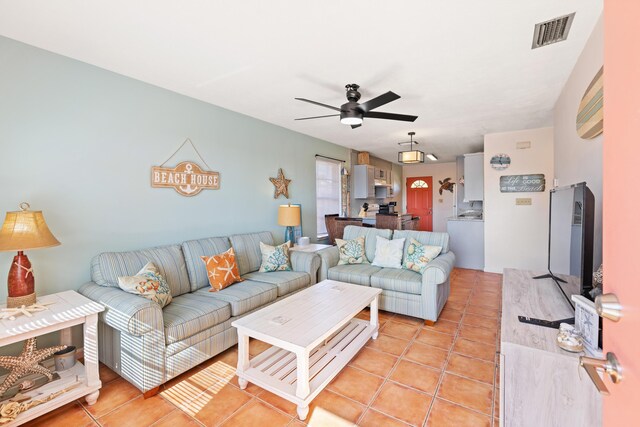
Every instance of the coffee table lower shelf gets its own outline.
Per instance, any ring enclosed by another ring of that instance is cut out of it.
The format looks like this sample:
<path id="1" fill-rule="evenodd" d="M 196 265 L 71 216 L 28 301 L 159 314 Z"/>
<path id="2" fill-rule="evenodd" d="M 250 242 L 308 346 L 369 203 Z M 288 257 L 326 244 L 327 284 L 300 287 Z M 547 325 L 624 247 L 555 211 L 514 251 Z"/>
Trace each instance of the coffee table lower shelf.
<path id="1" fill-rule="evenodd" d="M 298 405 L 298 414 L 304 421 L 308 411 L 308 405 L 349 362 L 362 347 L 367 343 L 370 338 L 377 338 L 378 327 L 373 325 L 368 321 L 353 318 L 342 328 L 309 353 L 309 394 L 303 398 L 296 395 L 297 381 L 297 357 L 295 353 L 273 346 L 251 360 L 249 367 L 241 375 L 241 384 L 248 381 Z"/>

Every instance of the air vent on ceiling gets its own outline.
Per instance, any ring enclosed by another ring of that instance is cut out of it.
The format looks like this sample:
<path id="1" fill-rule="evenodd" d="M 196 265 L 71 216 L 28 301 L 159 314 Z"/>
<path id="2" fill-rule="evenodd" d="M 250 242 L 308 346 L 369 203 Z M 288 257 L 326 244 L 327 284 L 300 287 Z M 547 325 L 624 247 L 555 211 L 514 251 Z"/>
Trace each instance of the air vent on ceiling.
<path id="1" fill-rule="evenodd" d="M 563 41 L 567 39 L 570 28 L 575 15 L 575 11 L 574 13 L 560 17 L 544 22 L 536 24 L 534 30 L 532 49 L 534 49 L 561 41 Z"/>

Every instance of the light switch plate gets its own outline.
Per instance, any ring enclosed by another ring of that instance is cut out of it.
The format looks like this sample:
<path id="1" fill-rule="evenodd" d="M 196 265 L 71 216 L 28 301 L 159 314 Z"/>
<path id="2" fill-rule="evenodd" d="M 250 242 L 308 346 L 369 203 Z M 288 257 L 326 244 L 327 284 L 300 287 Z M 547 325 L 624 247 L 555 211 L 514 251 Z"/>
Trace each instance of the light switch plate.
<path id="1" fill-rule="evenodd" d="M 519 206 L 532 205 L 532 199 L 530 198 L 516 198 L 516 205 Z"/>
<path id="2" fill-rule="evenodd" d="M 518 149 L 529 149 L 531 146 L 531 141 L 519 141 L 521 142 L 517 142 L 516 147 Z"/>

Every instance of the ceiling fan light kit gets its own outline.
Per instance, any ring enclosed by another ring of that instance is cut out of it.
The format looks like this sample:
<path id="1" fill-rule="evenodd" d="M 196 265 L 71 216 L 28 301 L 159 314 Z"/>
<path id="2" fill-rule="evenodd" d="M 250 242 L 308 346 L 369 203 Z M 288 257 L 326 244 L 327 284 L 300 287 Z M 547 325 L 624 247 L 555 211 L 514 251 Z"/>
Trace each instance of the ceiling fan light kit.
<path id="1" fill-rule="evenodd" d="M 318 102 L 303 98 L 294 98 L 297 100 L 324 107 L 339 112 L 338 114 L 300 118 L 294 120 L 305 120 L 339 116 L 342 124 L 349 125 L 354 129 L 361 126 L 365 117 L 372 118 L 391 120 L 407 121 L 412 122 L 416 120 L 418 116 L 372 111 L 377 108 L 400 98 L 400 96 L 390 91 L 368 101 L 361 103 L 357 103 L 361 97 L 358 84 L 349 84 L 345 86 L 346 90 L 347 103 L 341 105 L 339 108 Z"/>

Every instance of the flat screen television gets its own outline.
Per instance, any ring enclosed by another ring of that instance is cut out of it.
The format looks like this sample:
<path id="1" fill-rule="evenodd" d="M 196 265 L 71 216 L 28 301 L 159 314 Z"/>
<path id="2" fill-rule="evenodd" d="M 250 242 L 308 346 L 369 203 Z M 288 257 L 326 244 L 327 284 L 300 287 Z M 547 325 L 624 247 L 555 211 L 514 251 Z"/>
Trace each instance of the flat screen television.
<path id="1" fill-rule="evenodd" d="M 550 190 L 550 197 L 548 264 L 549 274 L 544 276 L 552 278 L 558 286 L 570 305 L 575 308 L 571 295 L 581 295 L 588 299 L 594 300 L 590 293 L 592 289 L 593 259 L 594 217 L 594 195 L 584 182 L 564 187 L 560 187 Z"/>

